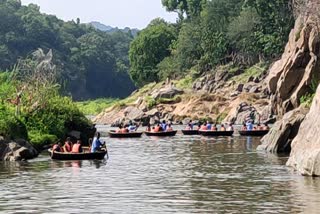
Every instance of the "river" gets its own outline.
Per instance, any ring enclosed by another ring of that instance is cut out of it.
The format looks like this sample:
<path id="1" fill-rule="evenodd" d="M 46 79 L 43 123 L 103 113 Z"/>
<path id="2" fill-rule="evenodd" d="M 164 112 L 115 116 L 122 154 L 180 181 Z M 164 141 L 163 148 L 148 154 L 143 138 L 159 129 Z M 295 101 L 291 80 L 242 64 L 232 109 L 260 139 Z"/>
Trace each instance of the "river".
<path id="1" fill-rule="evenodd" d="M 143 137 L 139 139 L 115 139 L 103 138 L 108 146 L 110 159 L 102 161 L 52 161 L 45 152 L 37 158 L 28 162 L 16 163 L 0 163 L 0 213 L 148 213 L 241 213 L 320 213 L 320 179 L 299 176 L 284 165 L 288 157 L 281 157 L 256 151 L 260 138 L 235 136 L 214 138 L 195 136 L 191 137 L 179 135 L 169 138 Z"/>

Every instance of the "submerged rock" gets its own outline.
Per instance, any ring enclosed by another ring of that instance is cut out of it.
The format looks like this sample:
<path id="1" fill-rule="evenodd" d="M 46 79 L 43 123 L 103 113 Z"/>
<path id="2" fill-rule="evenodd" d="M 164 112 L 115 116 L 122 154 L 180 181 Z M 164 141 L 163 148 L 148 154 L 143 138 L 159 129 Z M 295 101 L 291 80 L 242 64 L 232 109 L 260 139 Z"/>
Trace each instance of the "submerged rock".
<path id="1" fill-rule="evenodd" d="M 314 176 L 320 176 L 320 123 L 320 86 L 318 86 L 317 92 L 314 99 L 310 110 L 305 119 L 302 123 L 300 127 L 299 131 L 296 137 L 292 143 L 292 150 L 287 165 L 292 167 L 296 170 L 303 175 Z"/>
<path id="2" fill-rule="evenodd" d="M 289 112 L 284 115 L 282 119 L 276 122 L 269 132 L 261 141 L 262 145 L 258 146 L 257 150 L 265 150 L 269 152 L 276 153 L 290 153 L 291 149 L 291 142 L 296 136 L 298 132 L 300 126 L 305 117 L 307 110 L 300 108 Z"/>

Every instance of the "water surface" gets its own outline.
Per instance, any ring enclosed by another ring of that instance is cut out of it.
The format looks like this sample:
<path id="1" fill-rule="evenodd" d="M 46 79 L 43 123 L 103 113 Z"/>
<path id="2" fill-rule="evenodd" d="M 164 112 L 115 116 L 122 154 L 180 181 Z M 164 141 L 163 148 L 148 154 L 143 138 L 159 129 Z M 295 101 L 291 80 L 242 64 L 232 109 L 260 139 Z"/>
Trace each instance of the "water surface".
<path id="1" fill-rule="evenodd" d="M 148 137 L 144 136 L 140 139 L 115 139 L 103 138 L 108 144 L 110 159 L 102 161 L 52 161 L 46 153 L 31 161 L 23 163 L 0 163 L 0 213 L 7 213 L 162 213 L 289 213 L 320 213 L 320 179 L 306 178 L 296 174 L 285 166 L 286 157 L 279 157 L 264 153 L 256 152 L 256 148 L 259 144 L 259 138 L 234 136 L 230 137 L 211 138 L 196 136 L 191 137 L 179 135 L 169 138 Z"/>

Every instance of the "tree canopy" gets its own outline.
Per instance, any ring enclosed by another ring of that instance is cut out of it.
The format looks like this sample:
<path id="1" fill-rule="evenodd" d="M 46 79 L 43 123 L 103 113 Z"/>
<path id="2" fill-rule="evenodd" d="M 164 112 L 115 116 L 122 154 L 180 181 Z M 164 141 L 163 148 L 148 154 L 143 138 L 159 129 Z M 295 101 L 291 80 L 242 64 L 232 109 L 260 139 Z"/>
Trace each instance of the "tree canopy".
<path id="1" fill-rule="evenodd" d="M 102 32 L 86 24 L 80 24 L 80 20 L 65 22 L 52 15 L 41 14 L 38 6 L 34 4 L 27 6 L 22 6 L 20 0 L 0 0 L 0 70 L 11 69 L 16 63 L 18 59 L 26 57 L 27 55 L 40 48 L 47 52 L 50 48 L 53 53 L 53 61 L 57 66 L 61 74 L 60 82 L 64 87 L 65 93 L 70 94 L 76 99 L 84 99 L 102 97 L 123 97 L 129 94 L 134 90 L 134 86 L 128 74 L 129 66 L 129 61 L 128 57 L 129 45 L 133 38 L 130 33 L 118 31 L 111 33 Z"/>

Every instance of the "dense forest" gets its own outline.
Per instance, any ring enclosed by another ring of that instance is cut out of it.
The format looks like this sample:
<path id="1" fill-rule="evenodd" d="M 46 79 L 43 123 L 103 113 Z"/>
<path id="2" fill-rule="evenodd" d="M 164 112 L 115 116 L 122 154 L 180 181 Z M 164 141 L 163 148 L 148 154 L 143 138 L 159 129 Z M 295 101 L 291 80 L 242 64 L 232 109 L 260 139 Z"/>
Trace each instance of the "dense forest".
<path id="1" fill-rule="evenodd" d="M 159 19 L 154 20 L 143 30 L 138 35 L 131 44 L 129 53 L 130 63 L 130 74 L 136 85 L 141 86 L 150 82 L 163 80 L 167 78 L 178 78 L 189 74 L 194 77 L 196 77 L 207 71 L 211 70 L 216 66 L 231 63 L 238 66 L 249 66 L 259 62 L 273 60 L 279 57 L 283 50 L 290 31 L 294 23 L 293 10 L 289 0 L 213 0 L 209 1 L 203 0 L 162 0 L 163 5 L 169 12 L 177 12 L 179 16 L 179 20 L 175 24 L 171 24 Z"/>
<path id="2" fill-rule="evenodd" d="M 63 93 L 71 95 L 75 100 L 103 97 L 123 97 L 128 95 L 134 90 L 134 86 L 128 74 L 129 66 L 129 62 L 128 55 L 129 45 L 133 38 L 130 32 L 116 31 L 112 33 L 106 33 L 98 30 L 87 24 L 80 24 L 80 20 L 71 21 L 65 22 L 52 15 L 41 14 L 38 6 L 33 4 L 26 6 L 22 6 L 20 0 L 0 0 L 0 71 L 12 70 L 19 60 L 29 57 L 31 53 L 40 48 L 46 52 L 51 49 L 53 52 L 53 61 L 59 72 L 59 79 Z"/>

